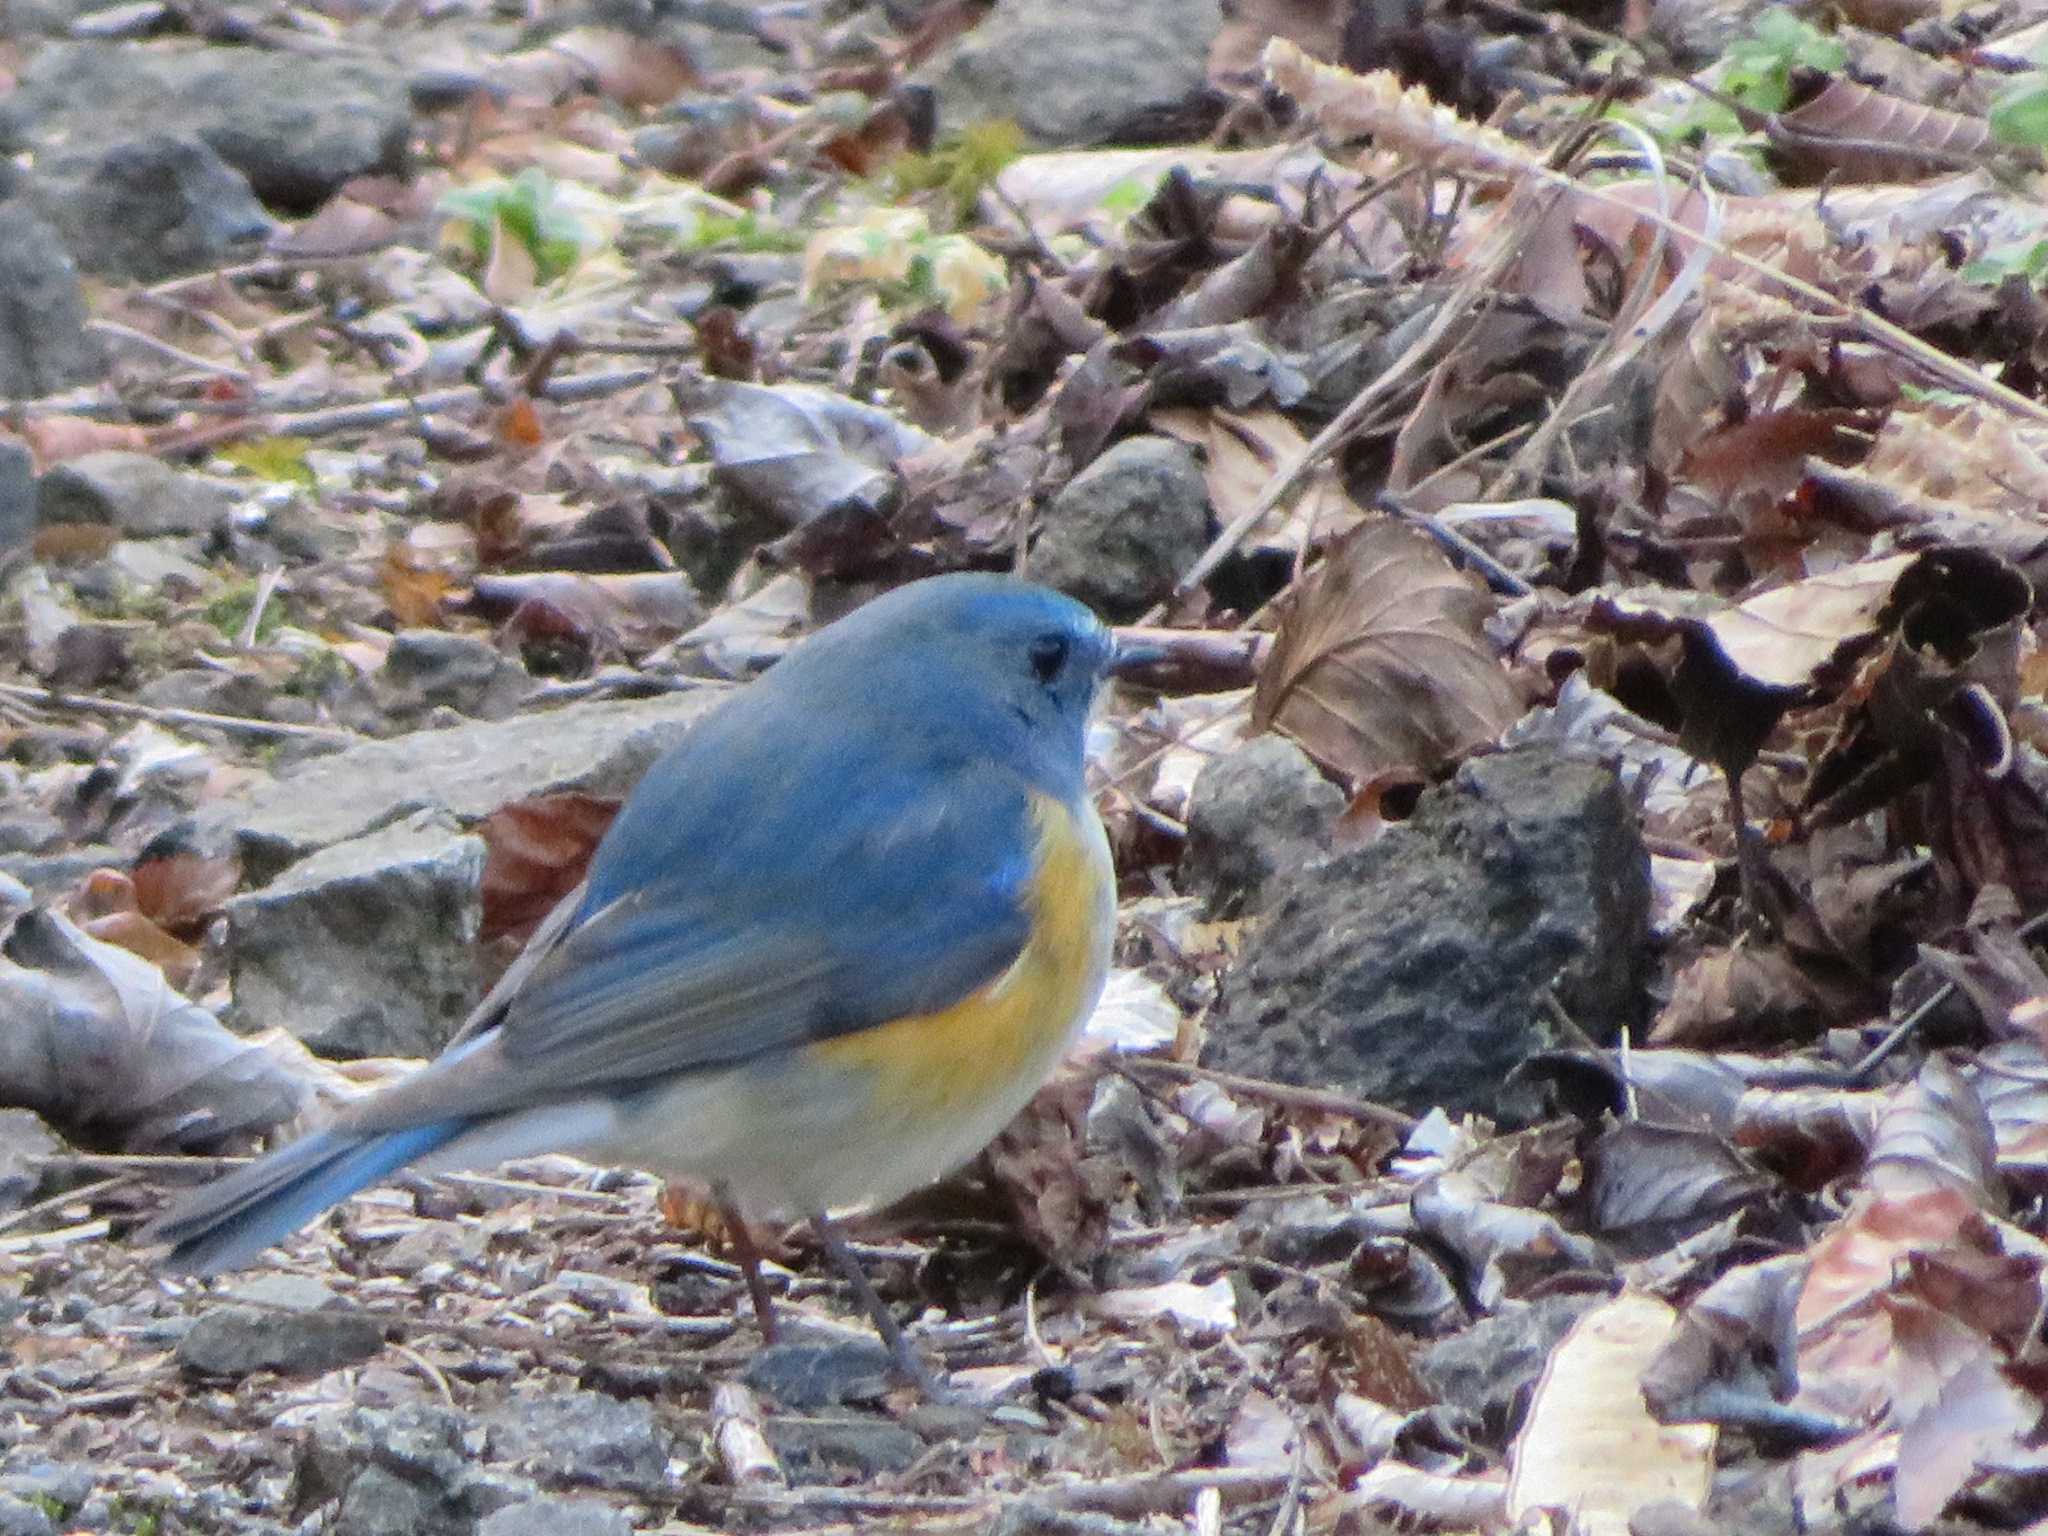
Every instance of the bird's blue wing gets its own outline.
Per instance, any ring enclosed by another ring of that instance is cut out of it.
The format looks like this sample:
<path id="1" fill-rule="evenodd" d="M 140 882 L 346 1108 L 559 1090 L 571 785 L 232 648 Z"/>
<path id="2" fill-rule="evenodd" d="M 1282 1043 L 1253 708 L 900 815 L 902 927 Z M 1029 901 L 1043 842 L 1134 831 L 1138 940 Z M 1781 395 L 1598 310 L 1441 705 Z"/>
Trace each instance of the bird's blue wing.
<path id="1" fill-rule="evenodd" d="M 775 782 L 742 791 L 718 776 L 718 753 L 705 763 L 683 758 L 661 782 L 696 793 L 636 796 L 599 850 L 578 909 L 479 1031 L 490 1044 L 490 1071 L 462 1071 L 452 1055 L 436 1073 L 438 1114 L 472 1115 L 724 1065 L 948 1006 L 999 975 L 1018 957 L 1030 933 L 1025 897 L 1035 864 L 1037 829 L 1023 782 L 998 769 L 954 762 L 779 763 Z M 369 1108 L 371 1124 L 407 1124 L 423 1114 L 400 1092 Z"/>

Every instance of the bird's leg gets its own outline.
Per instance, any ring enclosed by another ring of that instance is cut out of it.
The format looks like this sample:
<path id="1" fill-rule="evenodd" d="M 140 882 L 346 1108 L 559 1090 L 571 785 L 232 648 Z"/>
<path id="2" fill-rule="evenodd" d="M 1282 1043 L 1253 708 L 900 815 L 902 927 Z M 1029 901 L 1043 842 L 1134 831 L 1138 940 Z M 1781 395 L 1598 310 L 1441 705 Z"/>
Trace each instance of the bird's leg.
<path id="1" fill-rule="evenodd" d="M 951 1396 L 922 1360 L 852 1252 L 835 1223 L 821 1211 L 809 1218 L 826 1252 L 868 1312 L 889 1351 L 899 1374 L 932 1402 L 947 1402 Z"/>
<path id="2" fill-rule="evenodd" d="M 729 1232 L 735 1254 L 739 1261 L 752 1306 L 764 1344 L 772 1345 L 778 1341 L 778 1331 L 773 1300 L 762 1273 L 760 1252 L 752 1237 L 751 1231 L 732 1198 L 729 1187 L 721 1181 L 712 1185 L 712 1197 Z"/>

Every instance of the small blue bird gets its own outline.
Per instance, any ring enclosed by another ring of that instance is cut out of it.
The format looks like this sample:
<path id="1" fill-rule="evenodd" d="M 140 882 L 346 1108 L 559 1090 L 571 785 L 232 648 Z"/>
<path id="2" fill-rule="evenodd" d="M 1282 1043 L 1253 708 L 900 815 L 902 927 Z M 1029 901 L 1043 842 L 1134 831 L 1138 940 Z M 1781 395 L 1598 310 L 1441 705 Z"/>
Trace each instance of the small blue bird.
<path id="1" fill-rule="evenodd" d="M 717 708 L 647 772 L 600 843 L 583 886 L 563 900 L 441 1057 L 317 1131 L 194 1192 L 142 1234 L 172 1244 L 171 1265 L 201 1274 L 240 1265 L 344 1198 L 408 1165 L 430 1172 L 478 1168 L 542 1152 L 566 1152 L 697 1182 L 753 1211 L 807 1216 L 871 1310 L 906 1374 L 931 1382 L 830 1224 L 830 1215 L 889 1203 L 978 1152 L 1043 1083 L 1097 1000 L 1110 962 L 1115 881 L 1106 837 L 1084 786 L 1084 735 L 1100 681 L 1137 660 L 1077 601 L 1012 577 L 958 574 L 908 584 L 823 630 Z"/>

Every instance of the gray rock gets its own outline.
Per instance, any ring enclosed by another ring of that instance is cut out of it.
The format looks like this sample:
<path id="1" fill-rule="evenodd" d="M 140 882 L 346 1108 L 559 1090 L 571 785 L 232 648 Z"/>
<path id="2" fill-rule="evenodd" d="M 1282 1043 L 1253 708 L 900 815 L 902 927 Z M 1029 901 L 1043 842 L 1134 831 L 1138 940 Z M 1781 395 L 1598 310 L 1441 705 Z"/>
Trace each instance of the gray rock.
<path id="1" fill-rule="evenodd" d="M 248 674 L 205 668 L 180 668 L 158 675 L 138 690 L 138 701 L 156 708 L 171 708 L 242 717 L 263 718 L 273 689 L 262 680 Z"/>
<path id="2" fill-rule="evenodd" d="M 42 1183 L 44 1162 L 62 1150 L 62 1144 L 35 1112 L 20 1108 L 0 1108 L 0 1213 L 13 1210 L 32 1199 Z"/>
<path id="3" fill-rule="evenodd" d="M 1265 916 L 1224 981 L 1205 1059 L 1220 1069 L 1344 1090 L 1419 1114 L 1434 1106 L 1517 1121 L 1536 1110 L 1503 1090 L 1510 1072 L 1533 1052 L 1561 1043 L 1543 1003 L 1549 990 L 1581 1028 L 1603 1041 L 1641 1016 L 1648 930 L 1648 863 L 1632 809 L 1616 777 L 1603 766 L 1548 750 L 1529 749 L 1473 760 L 1447 785 L 1425 793 L 1412 820 L 1365 847 L 1307 865 L 1272 881 Z"/>
<path id="4" fill-rule="evenodd" d="M 42 524 L 88 524 L 110 526 L 137 537 L 209 533 L 228 517 L 238 497 L 234 488 L 225 482 L 177 470 L 146 454 L 109 450 L 87 454 L 52 467 L 39 481 L 39 517 Z"/>
<path id="5" fill-rule="evenodd" d="M 89 317 L 80 285 L 78 268 L 59 231 L 20 198 L 0 201 L 0 397 L 30 399 L 94 381 L 104 372 L 105 358 L 98 341 L 84 329 Z M 19 479 L 11 489 L 0 485 L 0 552 L 17 543 Z"/>
<path id="6" fill-rule="evenodd" d="M 195 596 L 208 589 L 210 581 L 209 572 L 202 563 L 182 554 L 171 541 L 122 540 L 109 551 L 103 564 L 118 589 L 166 592 L 173 596 Z"/>
<path id="7" fill-rule="evenodd" d="M 94 1466 L 84 1463 L 41 1460 L 0 1476 L 0 1492 L 38 1504 L 49 1502 L 68 1512 L 80 1508 L 97 1491 L 98 1475 Z"/>
<path id="8" fill-rule="evenodd" d="M 328 848 L 299 862 L 270 884 L 226 903 L 236 1020 L 248 1028 L 284 1027 L 320 1054 L 348 1058 L 378 1055 L 430 1056 L 438 1052 L 472 1008 L 479 994 L 474 945 L 481 925 L 480 884 L 486 849 L 442 813 L 425 810 L 392 827 Z"/>
<path id="9" fill-rule="evenodd" d="M 5 16 L 9 33 L 16 38 L 63 38 L 78 20 L 105 6 L 108 0 L 8 0 Z"/>
<path id="10" fill-rule="evenodd" d="M 632 1536 L 633 1525 L 624 1513 L 594 1498 L 546 1497 L 509 1505 L 486 1516 L 477 1528 L 477 1536 Z"/>
<path id="11" fill-rule="evenodd" d="M 1220 0 L 1005 0 L 923 77 L 937 90 L 943 124 L 949 128 L 993 118 L 1013 118 L 1029 135 L 1050 146 L 1098 143 L 1139 113 L 1175 104 L 1206 84 L 1208 51 L 1223 21 Z"/>
<path id="12" fill-rule="evenodd" d="M 38 164 L 30 200 L 62 235 L 81 266 L 93 272 L 145 282 L 253 256 L 273 227 L 246 180 L 202 140 L 185 133 L 141 133 L 112 144 L 64 145 Z"/>
<path id="13" fill-rule="evenodd" d="M 786 1338 L 755 1352 L 742 1370 L 743 1381 L 756 1390 L 767 1394 L 788 1411 L 803 1413 L 879 1399 L 891 1383 L 892 1361 L 886 1348 L 876 1339 L 834 1335 L 826 1338 Z"/>
<path id="14" fill-rule="evenodd" d="M 1211 508 L 1199 459 L 1189 447 L 1161 436 L 1138 436 L 1118 443 L 1072 479 L 1050 503 L 1030 558 L 1031 576 L 1089 603 L 1113 621 L 1131 620 L 1170 593 L 1174 584 L 1202 552 L 1209 539 Z"/>
<path id="15" fill-rule="evenodd" d="M 353 176 L 403 173 L 411 119 L 401 72 L 375 62 L 241 48 L 79 42 L 54 44 L 36 53 L 22 70 L 11 107 L 17 141 L 41 154 L 58 146 L 108 146 L 159 132 L 168 124 L 203 140 L 243 177 L 265 203 L 291 213 L 311 212 Z"/>
<path id="16" fill-rule="evenodd" d="M 766 1431 L 772 1448 L 794 1481 L 801 1483 L 832 1483 L 850 1475 L 864 1481 L 906 1471 L 925 1457 L 929 1449 L 924 1439 L 903 1425 L 872 1416 L 833 1417 L 828 1415 L 770 1419 Z"/>
<path id="17" fill-rule="evenodd" d="M 440 705 L 478 719 L 501 719 L 513 713 L 534 688 L 534 682 L 518 662 L 499 651 L 487 636 L 432 630 L 406 630 L 396 635 L 375 681 L 374 694 L 387 717 L 395 718 L 417 717 Z"/>
<path id="18" fill-rule="evenodd" d="M 308 853 L 389 825 L 424 809 L 442 812 L 468 827 L 506 804 L 540 794 L 571 790 L 602 796 L 622 796 L 654 760 L 722 695 L 708 689 L 651 699 L 595 702 L 501 722 L 479 723 L 369 743 L 310 761 L 241 797 L 214 802 L 199 816 L 202 835 L 234 837 L 249 879 L 259 883 Z"/>
<path id="19" fill-rule="evenodd" d="M 266 1304 L 221 1306 L 203 1314 L 187 1329 L 173 1351 L 184 1370 L 198 1377 L 236 1379 L 264 1370 L 290 1375 L 313 1375 L 372 1357 L 383 1349 L 384 1329 L 378 1319 L 359 1312 L 330 1310 L 336 1298 L 323 1286 L 302 1276 L 265 1276 L 235 1288 L 237 1300 Z"/>
<path id="20" fill-rule="evenodd" d="M 106 844 L 87 844 L 58 848 L 48 852 L 0 853 L 0 872 L 28 888 L 37 902 L 59 903 L 94 871 L 105 867 L 126 868 L 133 855 Z M 26 811 L 12 821 L 18 835 L 33 836 L 37 821 Z"/>
<path id="21" fill-rule="evenodd" d="M 1538 1379 L 1552 1351 L 1579 1318 L 1607 1298 L 1597 1294 L 1551 1296 L 1532 1302 L 1510 1300 L 1461 1331 L 1429 1345 L 1413 1361 L 1418 1376 L 1440 1401 L 1468 1410 L 1479 1420 L 1493 1444 L 1506 1445 L 1511 1440 L 1527 1401 L 1525 1394 Z"/>
<path id="22" fill-rule="evenodd" d="M 530 1486 L 509 1496 L 501 1481 L 471 1470 L 481 1448 L 481 1435 L 471 1419 L 452 1410 L 423 1404 L 389 1410 L 349 1409 L 316 1419 L 307 1433 L 293 1491 L 301 1509 L 338 1500 L 331 1530 L 346 1536 L 473 1536 L 478 1519 L 520 1497 L 532 1497 Z"/>
<path id="23" fill-rule="evenodd" d="M 671 1449 L 668 1435 L 659 1427 L 651 1405 L 643 1400 L 621 1400 L 585 1390 L 508 1403 L 487 1423 L 492 1455 L 511 1460 L 543 1476 L 572 1477 L 585 1486 L 631 1489 L 659 1484 L 664 1475 Z"/>
<path id="24" fill-rule="evenodd" d="M 1198 776 L 1191 791 L 1187 816 L 1188 838 L 1179 868 L 1183 888 L 1206 899 L 1210 911 L 1221 916 L 1261 911 L 1270 881 L 1327 851 L 1329 833 L 1346 806 L 1345 796 L 1293 742 L 1276 734 L 1264 734 L 1211 761 Z"/>
<path id="25" fill-rule="evenodd" d="M 8 1494 L 0 1494 L 0 1536 L 55 1536 L 55 1527 L 47 1514 L 40 1507 Z"/>
<path id="26" fill-rule="evenodd" d="M 0 441 L 0 560 L 28 542 L 36 528 L 36 490 L 33 459 L 25 445 L 12 441 Z M 4 353 L 0 353 L 0 374 L 5 371 Z M 0 393 L 11 393 L 0 382 Z"/>

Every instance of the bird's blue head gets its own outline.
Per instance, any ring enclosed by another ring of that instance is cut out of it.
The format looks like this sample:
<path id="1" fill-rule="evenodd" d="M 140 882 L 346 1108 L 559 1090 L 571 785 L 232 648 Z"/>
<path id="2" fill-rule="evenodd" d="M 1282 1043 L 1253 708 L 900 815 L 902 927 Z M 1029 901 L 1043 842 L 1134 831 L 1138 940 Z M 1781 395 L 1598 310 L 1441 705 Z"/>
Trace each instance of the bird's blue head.
<path id="1" fill-rule="evenodd" d="M 1013 762 L 1033 783 L 1070 799 L 1081 791 L 1085 736 L 1090 708 L 1101 681 L 1115 668 L 1116 650 L 1110 631 L 1083 604 L 1052 590 L 1010 576 L 954 573 L 894 589 L 822 632 L 775 670 L 802 671 L 805 688 L 836 691 L 877 726 L 944 750 Z"/>

